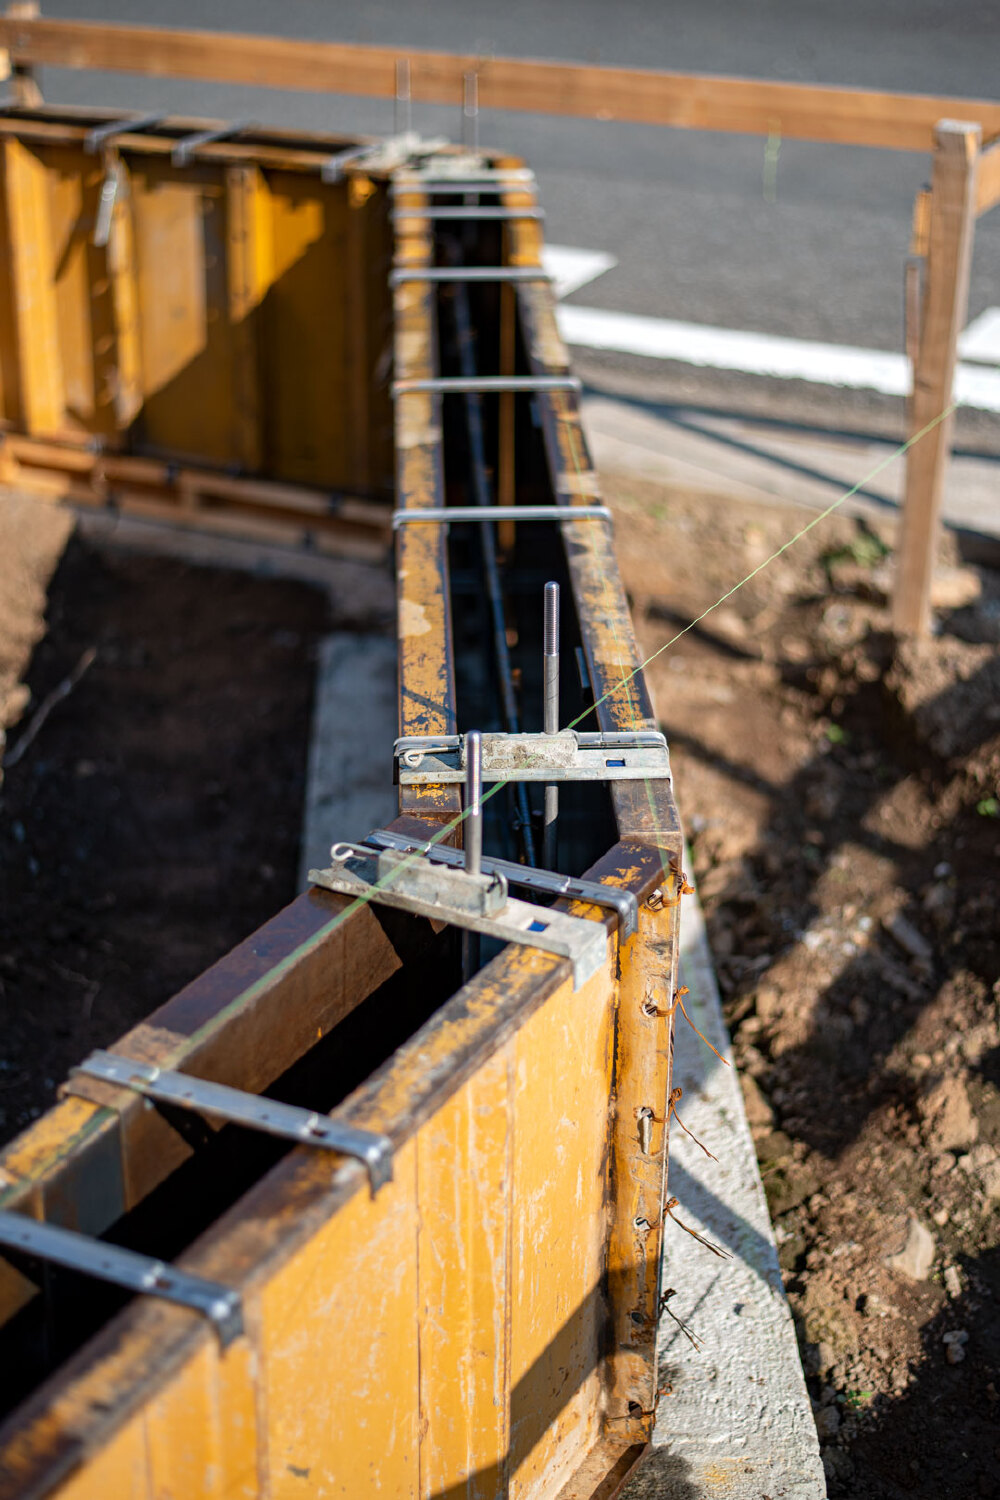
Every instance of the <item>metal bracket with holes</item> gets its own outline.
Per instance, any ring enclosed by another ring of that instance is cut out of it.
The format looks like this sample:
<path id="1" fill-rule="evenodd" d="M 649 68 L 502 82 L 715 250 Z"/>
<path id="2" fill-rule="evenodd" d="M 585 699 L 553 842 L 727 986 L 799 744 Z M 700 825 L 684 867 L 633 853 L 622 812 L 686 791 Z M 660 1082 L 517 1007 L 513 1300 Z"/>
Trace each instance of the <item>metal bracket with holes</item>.
<path id="1" fill-rule="evenodd" d="M 592 733 L 563 730 L 555 734 L 526 733 L 522 734 L 482 733 L 482 773 L 484 782 L 521 781 L 553 783 L 563 781 L 614 781 L 670 778 L 669 753 L 664 735 L 656 731 Z M 466 748 L 464 735 L 404 737 L 394 743 L 399 785 L 423 785 L 466 782 Z"/>
<path id="2" fill-rule="evenodd" d="M 98 1050 L 70 1071 L 133 1090 L 155 1101 L 183 1108 L 302 1144 L 329 1149 L 361 1160 L 367 1168 L 373 1193 L 392 1177 L 392 1146 L 388 1138 L 311 1111 L 180 1072 L 170 1071 L 114 1053 Z"/>
<path id="3" fill-rule="evenodd" d="M 482 856 L 481 867 L 484 874 L 501 874 L 510 885 L 519 886 L 549 896 L 581 900 L 612 909 L 618 913 L 621 942 L 628 940 L 638 929 L 638 900 L 633 892 L 562 874 L 558 872 L 526 866 L 510 861 Z M 377 847 L 417 853 L 436 863 L 456 869 L 465 869 L 465 851 L 442 844 L 420 843 L 399 834 L 379 829 L 368 835 L 367 842 Z"/>
<path id="4" fill-rule="evenodd" d="M 343 895 L 410 912 L 508 942 L 540 948 L 571 960 L 576 990 L 600 968 L 607 954 L 604 924 L 554 911 L 508 897 L 506 877 L 496 871 L 477 875 L 428 860 L 425 856 L 392 849 L 374 849 L 342 842 L 331 849 L 332 867 L 308 872 L 311 882 Z"/>
<path id="5" fill-rule="evenodd" d="M 5 1247 L 139 1293 L 155 1296 L 199 1312 L 211 1321 L 224 1348 L 243 1332 L 242 1306 L 239 1292 L 148 1256 L 101 1241 L 75 1231 L 31 1219 L 19 1213 L 0 1211 L 0 1246 Z"/>

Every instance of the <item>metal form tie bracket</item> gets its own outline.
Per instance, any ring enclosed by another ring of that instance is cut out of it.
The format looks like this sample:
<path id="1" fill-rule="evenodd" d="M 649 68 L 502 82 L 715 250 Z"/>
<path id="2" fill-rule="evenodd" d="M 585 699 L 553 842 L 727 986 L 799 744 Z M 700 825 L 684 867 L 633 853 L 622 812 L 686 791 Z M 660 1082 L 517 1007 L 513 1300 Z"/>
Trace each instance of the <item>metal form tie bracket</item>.
<path id="1" fill-rule="evenodd" d="M 392 1145 L 387 1137 L 337 1121 L 325 1115 L 180 1072 L 162 1070 L 151 1064 L 99 1049 L 71 1071 L 139 1092 L 154 1101 L 180 1107 L 305 1145 L 328 1149 L 360 1159 L 367 1168 L 373 1194 L 392 1177 Z"/>
<path id="2" fill-rule="evenodd" d="M 176 167 L 183 167 L 187 165 L 193 154 L 203 146 L 225 141 L 249 129 L 253 123 L 247 120 L 240 120 L 224 124 L 218 127 L 187 135 L 178 140 L 171 151 L 171 164 Z"/>
<path id="3" fill-rule="evenodd" d="M 487 856 L 483 856 L 481 864 L 483 874 L 501 874 L 510 885 L 522 887 L 549 896 L 581 900 L 615 910 L 619 918 L 621 942 L 627 941 L 638 929 L 638 902 L 634 893 L 623 889 Z M 366 842 L 377 847 L 419 854 L 434 863 L 461 870 L 465 868 L 465 851 L 443 844 L 423 843 L 380 828 L 369 835 Z"/>
<path id="4" fill-rule="evenodd" d="M 109 122 L 91 129 L 84 138 L 84 151 L 90 155 L 95 155 L 104 147 L 108 146 L 115 137 L 143 132 L 152 128 L 161 123 L 166 118 L 160 111 Z"/>
<path id="5" fill-rule="evenodd" d="M 390 848 L 376 849 L 342 842 L 331 847 L 331 868 L 309 871 L 309 881 L 342 895 L 384 905 L 506 941 L 539 948 L 571 960 L 575 991 L 600 969 L 606 957 L 606 934 L 603 924 L 544 908 L 508 897 L 506 878 L 498 872 L 475 874 L 433 863 L 421 854 L 410 854 Z"/>
<path id="6" fill-rule="evenodd" d="M 212 1322 L 223 1349 L 243 1332 L 242 1304 L 239 1292 L 151 1257 L 98 1240 L 76 1231 L 37 1221 L 19 1213 L 0 1211 L 0 1245 L 139 1293 L 162 1298 L 203 1314 Z"/>
<path id="7" fill-rule="evenodd" d="M 438 283 L 500 283 L 529 282 L 550 283 L 555 279 L 540 266 L 465 266 L 461 267 L 399 267 L 392 270 L 389 281 L 392 286 L 415 282 Z"/>
<path id="8" fill-rule="evenodd" d="M 470 190 L 491 186 L 496 189 L 500 187 L 527 187 L 535 183 L 535 173 L 528 168 L 477 168 L 470 170 L 463 167 L 450 174 L 438 166 L 425 168 L 406 169 L 406 176 L 401 172 L 393 179 L 396 190 L 402 192 L 454 187 L 464 189 L 470 184 Z"/>
<path id="9" fill-rule="evenodd" d="M 657 731 L 591 733 L 563 730 L 551 735 L 535 733 L 518 734 L 482 733 L 482 774 L 484 782 L 524 781 L 550 783 L 576 781 L 610 782 L 627 780 L 670 779 L 669 751 L 664 736 Z M 467 753 L 464 735 L 412 736 L 397 739 L 394 749 L 398 783 L 405 786 L 435 785 L 465 782 Z"/>
<path id="10" fill-rule="evenodd" d="M 534 194 L 535 190 L 534 180 L 509 181 L 502 178 L 483 178 L 470 176 L 445 179 L 424 179 L 417 181 L 404 181 L 396 178 L 391 185 L 390 192 L 394 198 L 406 194 L 421 193 L 431 197 L 472 194 L 485 194 L 496 195 L 506 191 L 515 191 Z"/>
<path id="11" fill-rule="evenodd" d="M 521 522 L 601 520 L 611 523 L 613 515 L 608 507 L 597 505 L 574 506 L 566 505 L 516 505 L 507 506 L 457 506 L 397 509 L 392 514 L 393 531 L 404 525 L 426 522 L 449 523 L 488 523 L 507 520 Z"/>
<path id="12" fill-rule="evenodd" d="M 531 376 L 477 375 L 473 376 L 447 376 L 403 378 L 392 383 L 392 397 L 420 392 L 444 394 L 477 394 L 539 392 L 545 393 L 566 391 L 580 393 L 583 385 L 577 376 Z"/>

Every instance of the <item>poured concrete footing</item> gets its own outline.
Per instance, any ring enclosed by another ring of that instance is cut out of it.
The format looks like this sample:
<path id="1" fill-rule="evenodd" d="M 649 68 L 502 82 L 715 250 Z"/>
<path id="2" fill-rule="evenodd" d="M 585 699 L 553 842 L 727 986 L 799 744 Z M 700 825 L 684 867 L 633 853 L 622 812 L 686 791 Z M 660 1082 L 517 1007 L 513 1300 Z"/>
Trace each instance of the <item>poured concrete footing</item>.
<path id="1" fill-rule="evenodd" d="M 723 1065 L 679 1014 L 676 1032 L 673 1081 L 684 1089 L 678 1108 L 687 1128 L 719 1159 L 713 1162 L 675 1122 L 670 1133 L 669 1194 L 679 1199 L 675 1213 L 682 1222 L 731 1254 L 721 1260 L 668 1218 L 664 1246 L 663 1287 L 676 1289 L 668 1305 L 699 1339 L 698 1352 L 670 1316 L 664 1313 L 659 1336 L 659 1384 L 662 1389 L 652 1451 L 620 1496 L 625 1500 L 825 1500 L 826 1483 L 791 1315 L 785 1298 L 770 1219 L 724 1021 L 701 910 L 696 895 L 685 899 L 681 916 L 681 982 L 690 988 L 684 1001 L 691 1019 L 731 1065 Z"/>

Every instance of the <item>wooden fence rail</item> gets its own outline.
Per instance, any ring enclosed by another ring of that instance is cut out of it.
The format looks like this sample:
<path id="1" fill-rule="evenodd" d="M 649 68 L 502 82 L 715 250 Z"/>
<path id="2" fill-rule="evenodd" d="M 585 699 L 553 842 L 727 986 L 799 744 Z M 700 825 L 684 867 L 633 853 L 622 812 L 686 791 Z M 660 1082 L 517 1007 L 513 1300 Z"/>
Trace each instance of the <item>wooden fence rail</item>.
<path id="1" fill-rule="evenodd" d="M 909 412 L 911 437 L 942 415 L 951 402 L 958 340 L 967 307 L 969 267 L 975 219 L 1000 202 L 1000 102 L 971 100 L 614 67 L 235 34 L 39 19 L 33 0 L 19 0 L 0 21 L 0 77 L 11 77 L 14 101 L 29 106 L 40 97 L 33 69 L 42 66 L 82 68 L 384 98 L 396 97 L 405 62 L 408 98 L 416 102 L 460 105 L 474 76 L 479 107 L 887 148 L 934 152 L 926 270 L 922 299 L 909 272 L 907 353 L 913 358 L 914 380 Z M 930 580 L 954 422 L 947 415 L 910 449 L 893 616 L 899 633 L 924 633 L 930 626 Z"/>

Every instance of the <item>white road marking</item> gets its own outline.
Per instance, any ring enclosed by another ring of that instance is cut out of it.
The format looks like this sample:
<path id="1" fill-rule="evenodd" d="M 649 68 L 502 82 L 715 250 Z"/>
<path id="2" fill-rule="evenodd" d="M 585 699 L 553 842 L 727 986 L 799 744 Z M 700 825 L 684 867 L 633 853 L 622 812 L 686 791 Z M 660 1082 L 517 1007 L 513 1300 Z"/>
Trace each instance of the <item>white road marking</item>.
<path id="1" fill-rule="evenodd" d="M 556 310 L 560 331 L 568 344 L 722 369 L 905 396 L 910 390 L 910 366 L 904 354 L 822 343 L 576 306 L 561 306 Z M 1000 371 L 960 363 L 956 371 L 955 400 L 960 405 L 1000 413 Z"/>
<path id="2" fill-rule="evenodd" d="M 958 340 L 957 347 L 960 358 L 991 364 L 1000 364 L 1000 308 L 992 307 L 987 309 L 967 327 Z"/>
<path id="3" fill-rule="evenodd" d="M 617 258 L 609 253 L 547 243 L 543 250 L 542 257 L 544 268 L 554 278 L 556 298 L 564 298 L 617 265 Z"/>

